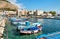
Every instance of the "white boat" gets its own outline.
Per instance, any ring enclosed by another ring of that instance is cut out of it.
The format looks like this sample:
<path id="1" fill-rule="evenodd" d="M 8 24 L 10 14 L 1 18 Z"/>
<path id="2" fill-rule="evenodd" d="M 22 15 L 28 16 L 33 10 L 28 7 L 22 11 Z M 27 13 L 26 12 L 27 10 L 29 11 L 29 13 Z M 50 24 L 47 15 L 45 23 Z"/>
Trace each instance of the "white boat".
<path id="1" fill-rule="evenodd" d="M 12 22 L 13 25 L 18 25 L 16 24 L 25 25 L 25 22 Z"/>
<path id="2" fill-rule="evenodd" d="M 20 24 L 26 25 L 25 24 L 26 19 L 24 18 L 25 19 L 21 18 L 17 18 L 13 17 L 11 19 L 10 17 L 11 24 L 15 25 Z"/>
<path id="3" fill-rule="evenodd" d="M 33 32 L 31 31 L 20 31 L 20 33 L 25 34 L 31 34 Z"/>
<path id="4" fill-rule="evenodd" d="M 33 27 L 32 25 L 30 26 L 18 26 L 17 29 L 18 31 L 19 29 L 20 33 L 27 34 L 37 33 L 42 30 L 41 24 L 37 23 L 33 23 Z"/>
<path id="5" fill-rule="evenodd" d="M 33 34 L 34 33 L 38 33 L 38 30 L 34 30 Z"/>

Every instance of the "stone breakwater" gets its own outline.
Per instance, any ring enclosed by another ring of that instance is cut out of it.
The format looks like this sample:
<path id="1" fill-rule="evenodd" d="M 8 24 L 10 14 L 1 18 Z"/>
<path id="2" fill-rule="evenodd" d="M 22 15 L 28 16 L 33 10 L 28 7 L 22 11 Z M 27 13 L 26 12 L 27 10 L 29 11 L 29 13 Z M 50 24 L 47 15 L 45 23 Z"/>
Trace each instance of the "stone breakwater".
<path id="1" fill-rule="evenodd" d="M 0 16 L 0 39 L 3 39 L 3 35 L 5 28 L 5 23 L 6 21 L 4 17 Z"/>

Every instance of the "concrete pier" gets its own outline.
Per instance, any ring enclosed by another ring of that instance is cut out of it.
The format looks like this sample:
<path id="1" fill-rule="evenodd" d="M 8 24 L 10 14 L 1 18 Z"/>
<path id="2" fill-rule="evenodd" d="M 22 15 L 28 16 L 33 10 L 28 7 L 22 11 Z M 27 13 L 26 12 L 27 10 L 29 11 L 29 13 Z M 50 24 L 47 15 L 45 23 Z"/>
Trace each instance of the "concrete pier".
<path id="1" fill-rule="evenodd" d="M 5 28 L 3 27 L 5 27 L 5 23 L 6 21 L 4 17 L 0 16 L 0 39 L 3 39 L 3 33 Z"/>

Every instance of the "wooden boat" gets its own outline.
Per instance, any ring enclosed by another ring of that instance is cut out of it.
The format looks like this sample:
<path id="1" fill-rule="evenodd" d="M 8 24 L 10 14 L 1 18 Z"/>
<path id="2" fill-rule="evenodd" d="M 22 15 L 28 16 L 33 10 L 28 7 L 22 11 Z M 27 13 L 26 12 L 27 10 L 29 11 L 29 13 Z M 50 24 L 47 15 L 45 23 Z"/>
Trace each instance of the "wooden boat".
<path id="1" fill-rule="evenodd" d="M 31 26 L 29 25 L 25 26 L 21 26 L 21 25 L 17 27 L 17 30 L 21 32 L 20 33 L 24 34 L 28 34 L 37 33 L 42 30 L 42 27 L 40 23 L 33 23 L 33 27 L 31 24 Z"/>
<path id="2" fill-rule="evenodd" d="M 18 19 L 14 17 L 13 17 L 9 19 L 11 23 L 11 24 L 16 25 L 21 25 L 21 24 L 25 25 L 25 21 L 28 19 L 24 18 L 18 18 Z"/>
<path id="3" fill-rule="evenodd" d="M 31 34 L 33 32 L 31 31 L 20 31 L 21 34 Z"/>

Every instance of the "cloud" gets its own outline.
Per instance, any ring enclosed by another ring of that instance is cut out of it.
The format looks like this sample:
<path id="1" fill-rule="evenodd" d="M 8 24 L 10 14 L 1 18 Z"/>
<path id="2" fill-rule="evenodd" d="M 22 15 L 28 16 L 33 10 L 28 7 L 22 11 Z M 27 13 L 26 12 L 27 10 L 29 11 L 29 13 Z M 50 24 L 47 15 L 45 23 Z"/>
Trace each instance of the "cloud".
<path id="1" fill-rule="evenodd" d="M 25 9 L 25 7 L 22 3 L 18 3 L 17 4 L 18 0 L 7 0 L 10 2 L 13 4 L 14 4 L 18 6 L 19 10 L 21 9 Z"/>

